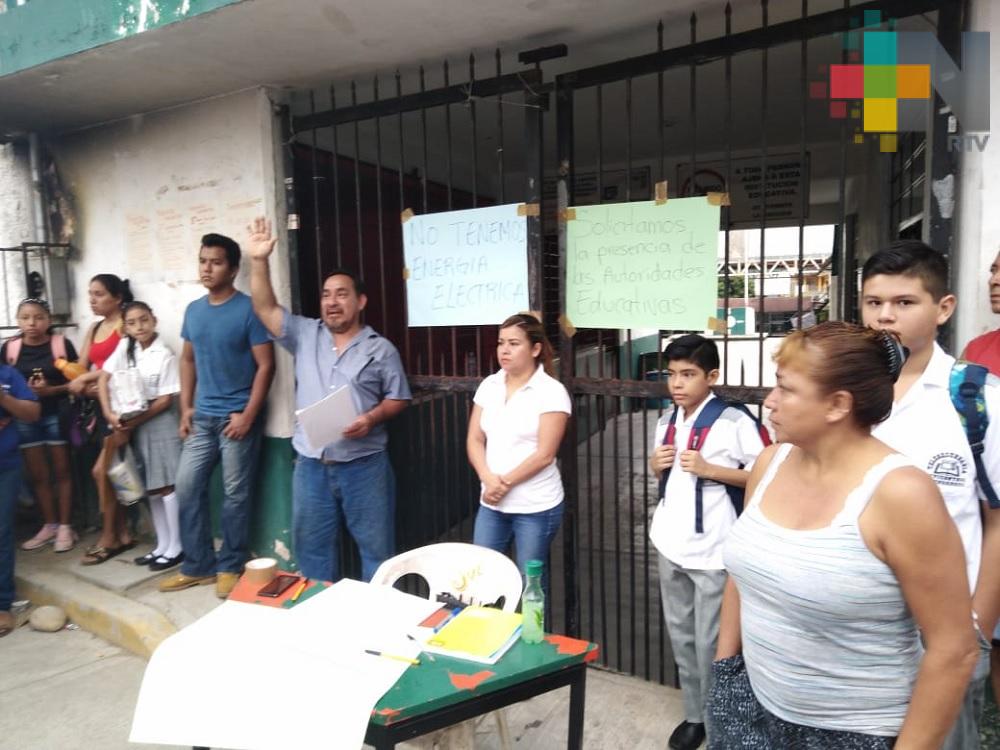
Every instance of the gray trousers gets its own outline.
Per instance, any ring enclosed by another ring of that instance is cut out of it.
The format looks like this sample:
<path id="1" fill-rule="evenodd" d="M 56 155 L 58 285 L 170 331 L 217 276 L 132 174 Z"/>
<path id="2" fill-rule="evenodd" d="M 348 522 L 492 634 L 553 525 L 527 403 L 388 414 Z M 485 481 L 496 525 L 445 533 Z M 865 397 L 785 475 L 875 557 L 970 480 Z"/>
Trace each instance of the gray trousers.
<path id="1" fill-rule="evenodd" d="M 681 686 L 686 721 L 693 723 L 704 723 L 705 705 L 710 690 L 711 670 L 718 639 L 722 596 L 727 576 L 725 570 L 698 570 L 679 567 L 662 555 L 658 555 L 660 588 L 665 619 Z"/>
<path id="2" fill-rule="evenodd" d="M 977 632 L 980 649 L 980 655 L 968 687 L 956 722 L 942 746 L 942 750 L 980 750 L 980 723 L 985 697 L 985 685 L 990 673 L 990 659 L 991 643 L 977 627 Z"/>

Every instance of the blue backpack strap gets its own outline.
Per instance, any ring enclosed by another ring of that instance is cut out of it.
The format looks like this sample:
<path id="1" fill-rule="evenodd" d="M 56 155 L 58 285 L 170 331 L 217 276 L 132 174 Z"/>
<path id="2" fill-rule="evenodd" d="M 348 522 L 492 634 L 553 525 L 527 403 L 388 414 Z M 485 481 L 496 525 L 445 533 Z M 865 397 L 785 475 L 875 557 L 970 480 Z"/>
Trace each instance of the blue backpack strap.
<path id="1" fill-rule="evenodd" d="M 707 402 L 695 420 L 688 443 L 688 450 L 700 450 L 703 446 L 710 430 L 719 417 L 730 405 L 721 398 L 716 397 Z M 695 487 L 695 533 L 704 533 L 703 520 L 703 498 L 704 478 L 698 476 Z"/>
<path id="2" fill-rule="evenodd" d="M 1000 501 L 987 473 L 983 459 L 984 445 L 989 419 L 987 412 L 984 392 L 989 370 L 981 365 L 959 361 L 952 368 L 949 381 L 949 391 L 953 405 L 958 412 L 972 452 L 976 471 L 976 480 L 991 509 L 1000 509 Z"/>
<path id="3" fill-rule="evenodd" d="M 712 426 L 727 408 L 736 408 L 751 418 L 758 427 L 758 431 L 765 446 L 771 443 L 770 436 L 760 422 L 744 405 L 731 403 L 717 397 L 707 402 L 696 419 L 691 431 L 687 448 L 689 450 L 700 450 L 704 445 Z M 704 478 L 700 477 L 696 480 L 695 491 L 695 533 L 704 533 L 703 520 L 703 490 L 705 482 Z M 723 484 L 738 515 L 742 512 L 745 492 L 744 488 Z M 676 407 L 671 416 L 663 444 L 671 444 L 677 412 Z M 665 488 L 670 469 L 668 468 L 661 476 L 659 488 L 660 498 L 665 498 Z"/>
<path id="4" fill-rule="evenodd" d="M 668 420 L 668 424 L 663 438 L 662 445 L 673 445 L 676 429 L 677 407 L 674 405 Z M 665 498 L 665 488 L 672 466 L 666 469 L 661 473 L 658 486 L 658 497 L 661 502 Z"/>

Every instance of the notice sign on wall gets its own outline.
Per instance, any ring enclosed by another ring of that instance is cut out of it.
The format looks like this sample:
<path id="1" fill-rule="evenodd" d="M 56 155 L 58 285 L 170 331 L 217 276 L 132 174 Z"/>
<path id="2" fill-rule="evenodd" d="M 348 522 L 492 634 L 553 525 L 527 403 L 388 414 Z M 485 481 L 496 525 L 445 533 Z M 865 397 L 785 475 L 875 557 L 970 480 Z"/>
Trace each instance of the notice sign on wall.
<path id="1" fill-rule="evenodd" d="M 716 310 L 716 269 L 720 208 L 702 197 L 683 199 L 672 199 L 661 205 L 649 202 L 581 206 L 571 209 L 567 223 L 567 272 L 566 315 L 576 328 L 651 328 L 681 330 L 704 330 Z"/>
<path id="2" fill-rule="evenodd" d="M 678 182 L 680 195 L 703 194 L 709 192 L 728 192 L 731 200 L 730 221 L 734 224 L 759 224 L 766 200 L 768 221 L 792 221 L 808 216 L 809 196 L 809 154 L 803 161 L 798 154 L 768 154 L 766 161 L 766 197 L 762 188 L 760 157 L 731 159 L 731 184 L 727 187 L 725 178 L 727 165 L 724 161 L 699 162 L 693 180 L 689 163 L 678 164 Z"/>
<path id="3" fill-rule="evenodd" d="M 511 315 L 528 309 L 527 236 L 527 217 L 517 204 L 405 217 L 404 211 L 403 235 L 409 327 L 432 326 L 498 324 Z"/>

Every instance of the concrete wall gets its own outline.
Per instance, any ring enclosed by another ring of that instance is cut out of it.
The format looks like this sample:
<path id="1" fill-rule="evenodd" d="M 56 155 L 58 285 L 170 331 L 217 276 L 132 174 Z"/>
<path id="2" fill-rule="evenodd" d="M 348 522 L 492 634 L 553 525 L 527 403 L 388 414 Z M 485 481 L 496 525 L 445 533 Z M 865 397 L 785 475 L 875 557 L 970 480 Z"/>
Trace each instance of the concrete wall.
<path id="1" fill-rule="evenodd" d="M 33 234 L 33 218 L 32 191 L 27 144 L 22 143 L 0 144 L 0 247 L 15 247 L 24 242 L 36 240 Z M 4 280 L 0 290 L 0 327 L 13 326 L 16 303 L 25 296 L 23 264 L 19 255 L 3 253 L 0 257 L 0 276 Z"/>
<path id="2" fill-rule="evenodd" d="M 8 143 L 0 145 L 0 247 L 16 246 L 23 242 L 35 240 L 32 234 L 33 214 L 28 150 L 26 143 Z"/>
<path id="3" fill-rule="evenodd" d="M 72 194 L 78 213 L 77 235 L 78 259 L 73 265 L 73 318 L 79 325 L 75 339 L 80 340 L 94 319 L 87 302 L 88 281 L 96 273 L 110 272 L 129 279 L 136 298 L 149 302 L 158 317 L 161 336 L 176 353 L 181 349 L 180 329 L 186 304 L 206 293 L 196 275 L 200 236 L 208 232 L 220 232 L 243 242 L 250 218 L 264 212 L 280 229 L 284 224 L 283 193 L 277 189 L 281 157 L 272 103 L 266 90 L 256 89 L 81 131 L 50 143 L 65 188 Z M 265 446 L 261 460 L 253 537 L 254 550 L 288 559 L 288 539 L 294 382 L 289 355 L 278 349 L 278 371 L 268 403 Z M 276 289 L 280 300 L 287 305 L 290 294 L 285 234 L 273 263 Z M 248 292 L 249 261 L 245 257 L 236 287 Z"/>
<path id="4" fill-rule="evenodd" d="M 1000 317 L 991 314 L 986 289 L 989 267 L 1000 249 L 1000 213 L 996 209 L 1000 196 L 1000 133 L 994 130 L 984 151 L 963 152 L 961 162 L 961 173 L 956 214 L 958 223 L 956 285 L 959 302 L 956 318 L 956 341 L 960 349 L 974 336 L 1000 326 Z M 991 0 L 974 0 L 971 4 L 970 30 L 990 32 L 990 90 L 988 94 L 992 103 L 991 124 L 997 121 L 997 104 L 1000 100 L 1000 8 Z"/>
<path id="5" fill-rule="evenodd" d="M 23 2 L 8 1 L 0 3 L 0 15 L 4 16 L 5 33 L 0 42 L 0 75 L 5 75 L 113 42 L 231 4 L 237 0 L 55 0 Z"/>
<path id="6" fill-rule="evenodd" d="M 158 318 L 160 334 L 176 353 L 181 349 L 180 329 L 186 304 L 206 293 L 197 277 L 197 259 L 200 237 L 207 232 L 220 232 L 243 242 L 248 221 L 256 214 L 283 215 L 275 174 L 274 131 L 270 100 L 264 90 L 254 90 L 82 131 L 51 144 L 63 183 L 74 198 L 78 213 L 78 260 L 74 265 L 74 319 L 80 326 L 77 338 L 81 338 L 94 318 L 86 301 L 88 281 L 96 273 L 110 272 L 129 279 L 134 295 L 152 305 Z M 267 430 L 269 436 L 291 436 L 291 374 L 287 357 L 282 356 L 269 404 Z M 279 298 L 286 302 L 289 297 L 288 262 L 274 263 Z M 236 286 L 248 292 L 249 261 L 243 262 Z"/>

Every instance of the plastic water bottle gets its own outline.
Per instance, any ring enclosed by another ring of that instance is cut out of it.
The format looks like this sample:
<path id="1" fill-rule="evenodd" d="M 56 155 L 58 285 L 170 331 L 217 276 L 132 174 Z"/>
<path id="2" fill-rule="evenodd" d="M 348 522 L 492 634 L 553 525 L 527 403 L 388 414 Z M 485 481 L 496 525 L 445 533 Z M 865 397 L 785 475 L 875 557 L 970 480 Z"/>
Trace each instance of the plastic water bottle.
<path id="1" fill-rule="evenodd" d="M 542 642 L 544 633 L 544 593 L 541 583 L 543 564 L 540 560 L 528 560 L 526 564 L 527 585 L 522 596 L 522 611 L 523 621 L 521 638 L 523 642 L 530 644 L 537 644 Z"/>

